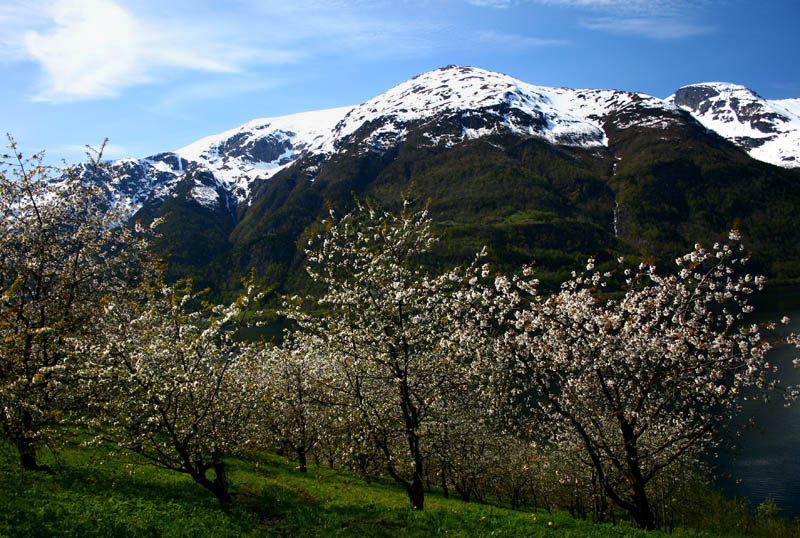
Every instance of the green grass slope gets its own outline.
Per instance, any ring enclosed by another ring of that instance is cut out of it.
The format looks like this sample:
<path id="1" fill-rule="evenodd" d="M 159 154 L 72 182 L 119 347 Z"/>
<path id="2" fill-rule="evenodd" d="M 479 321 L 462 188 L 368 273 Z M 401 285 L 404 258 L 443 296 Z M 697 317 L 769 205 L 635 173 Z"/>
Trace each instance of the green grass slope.
<path id="1" fill-rule="evenodd" d="M 10 449 L 4 445 L 0 457 L 0 537 L 40 536 L 136 536 L 212 536 L 216 537 L 261 536 L 487 536 L 659 537 L 668 535 L 660 532 L 643 532 L 626 525 L 599 525 L 569 517 L 566 513 L 515 511 L 495 506 L 465 502 L 433 493 L 427 496 L 425 512 L 410 511 L 405 493 L 393 484 L 381 481 L 368 483 L 344 471 L 312 466 L 305 475 L 296 470 L 291 462 L 268 453 L 230 461 L 235 504 L 222 509 L 213 497 L 185 476 L 144 466 L 117 457 L 111 460 L 95 449 L 72 447 L 42 459 L 51 471 L 21 472 Z M 712 536 L 675 531 L 671 536 Z"/>

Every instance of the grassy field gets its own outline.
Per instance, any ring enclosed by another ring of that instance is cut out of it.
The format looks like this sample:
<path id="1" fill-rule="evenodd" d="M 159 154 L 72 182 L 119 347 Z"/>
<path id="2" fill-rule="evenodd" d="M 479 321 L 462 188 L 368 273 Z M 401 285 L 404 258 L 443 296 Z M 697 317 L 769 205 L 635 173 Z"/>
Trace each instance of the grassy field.
<path id="1" fill-rule="evenodd" d="M 498 507 L 460 501 L 433 493 L 426 496 L 426 509 L 420 513 L 410 510 L 405 492 L 389 482 L 368 483 L 345 472 L 311 465 L 308 474 L 299 473 L 291 462 L 270 454 L 258 454 L 249 458 L 230 460 L 235 505 L 222 509 L 213 496 L 184 476 L 116 458 L 111 461 L 94 448 L 65 448 L 56 454 L 46 453 L 41 459 L 50 471 L 22 472 L 10 448 L 0 448 L 0 536 L 16 537 L 31 536 L 200 536 L 219 537 L 260 536 L 473 536 L 477 537 L 548 536 L 602 537 L 633 536 L 713 536 L 708 534 L 644 532 L 625 526 L 596 525 L 558 513 L 514 511 Z"/>

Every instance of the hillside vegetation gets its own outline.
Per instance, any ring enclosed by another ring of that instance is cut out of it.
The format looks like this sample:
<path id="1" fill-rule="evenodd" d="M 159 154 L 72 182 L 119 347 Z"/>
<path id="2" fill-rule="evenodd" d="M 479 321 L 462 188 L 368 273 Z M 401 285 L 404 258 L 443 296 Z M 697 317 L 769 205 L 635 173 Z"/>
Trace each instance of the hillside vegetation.
<path id="1" fill-rule="evenodd" d="M 793 536 L 791 527 L 780 520 L 751 513 L 740 504 L 723 501 L 716 495 L 704 493 L 695 497 L 694 510 L 685 517 L 686 531 L 680 523 L 671 533 L 639 531 L 622 522 L 615 526 L 574 519 L 562 511 L 548 512 L 542 509 L 511 510 L 496 504 L 466 503 L 456 498 L 444 498 L 439 491 L 431 493 L 425 512 L 410 510 L 404 491 L 391 483 L 374 479 L 368 482 L 345 470 L 311 466 L 306 474 L 298 471 L 294 462 L 264 452 L 230 461 L 235 503 L 224 509 L 207 492 L 182 475 L 152 468 L 136 460 L 117 456 L 110 460 L 104 451 L 71 445 L 41 458 L 49 470 L 21 473 L 7 445 L 0 448 L 0 537 L 179 537 L 202 536 L 228 537 L 289 536 L 407 536 L 506 537 L 539 536 L 587 537 L 738 536 Z M 690 528 L 706 530 L 695 534 Z"/>
<path id="2" fill-rule="evenodd" d="M 281 342 L 251 341 L 241 331 L 262 326 L 266 291 L 255 285 L 256 270 L 243 282 L 246 291 L 230 304 L 213 304 L 186 279 L 171 285 L 152 250 L 153 226 L 120 226 L 121 214 L 107 205 L 100 189 L 66 170 L 63 184 L 55 184 L 37 156 L 26 162 L 11 142 L 17 161 L 5 162 L 0 179 L 0 208 L 4 216 L 0 272 L 0 426 L 6 452 L 15 454 L 21 474 L 8 463 L 9 528 L 30 534 L 50 532 L 45 526 L 82 505 L 81 494 L 53 510 L 45 500 L 67 483 L 71 489 L 96 482 L 107 497 L 123 479 L 105 477 L 101 469 L 149 466 L 183 475 L 217 501 L 224 514 L 244 514 L 269 530 L 297 534 L 318 528 L 314 507 L 337 497 L 311 485 L 346 468 L 386 489 L 388 478 L 406 494 L 406 510 L 369 519 L 415 533 L 419 524 L 481 534 L 484 523 L 446 520 L 435 494 L 532 510 L 527 525 L 539 520 L 538 507 L 548 511 L 547 532 L 559 527 L 558 509 L 582 520 L 618 524 L 608 532 L 702 527 L 705 491 L 698 481 L 705 455 L 727 444 L 726 432 L 740 411 L 742 396 L 796 400 L 800 387 L 783 384 L 767 353 L 781 343 L 800 348 L 799 333 L 777 338 L 776 322 L 749 325 L 750 295 L 763 289 L 766 278 L 746 271 L 749 256 L 738 230 L 730 230 L 726 242 L 695 248 L 672 261 L 675 269 L 662 271 L 650 263 L 590 257 L 553 291 L 545 289 L 530 264 L 509 277 L 486 261 L 488 250 L 480 249 L 468 265 L 435 272 L 439 241 L 427 206 L 405 197 L 397 213 L 354 196 L 355 209 L 339 218 L 334 210 L 314 227 L 303 251 L 317 294 L 282 297 L 283 314 L 291 323 Z M 308 482 L 271 483 L 252 470 L 275 466 L 269 452 L 291 453 Z M 746 533 L 777 510 L 766 501 L 756 518 L 737 502 L 729 506 Z M 202 499 L 194 505 L 202 530 L 218 525 Z M 534 532 L 521 529 L 510 514 L 493 530 L 510 535 Z M 64 458 L 46 464 L 50 447 L 69 441 Z M 541 213 L 509 214 L 506 223 L 541 217 Z M 300 495 L 284 512 L 285 487 Z M 355 511 L 359 521 L 377 502 L 372 499 Z M 141 495 L 135 490 L 123 488 L 122 505 Z M 123 532 L 119 522 L 108 521 L 107 535 Z M 98 513 L 95 506 L 86 506 L 75 517 Z M 498 520 L 491 512 L 480 513 L 480 522 Z M 161 495 L 158 478 L 145 488 Z M 319 461 L 338 471 L 319 474 Z M 144 470 L 142 476 L 175 476 Z M 367 523 L 351 523 L 361 535 Z"/>
<path id="3" fill-rule="evenodd" d="M 740 229 L 754 255 L 754 268 L 775 280 L 793 281 L 800 277 L 800 249 L 794 235 L 800 224 L 800 215 L 794 210 L 800 203 L 800 172 L 756 161 L 730 143 L 692 123 L 657 130 L 632 127 L 620 131 L 609 126 L 610 148 L 595 151 L 553 145 L 538 139 L 499 133 L 446 148 L 426 146 L 412 134 L 397 147 L 382 154 L 343 150 L 321 165 L 312 183 L 303 159 L 255 189 L 252 203 L 239 208 L 237 223 L 225 219 L 192 201 L 175 198 L 156 208 L 144 207 L 139 216 L 146 220 L 158 215 L 168 215 L 159 249 L 169 256 L 173 277 L 189 275 L 228 299 L 242 277 L 254 267 L 260 281 L 288 294 L 306 290 L 310 284 L 303 268 L 305 257 L 303 246 L 332 208 L 342 215 L 354 207 L 353 195 L 374 199 L 390 210 L 399 210 L 403 192 L 431 202 L 430 211 L 443 238 L 428 261 L 431 267 L 446 268 L 465 263 L 486 244 L 490 261 L 503 271 L 514 271 L 523 264 L 535 261 L 544 285 L 551 288 L 564 279 L 572 268 L 587 258 L 612 259 L 619 255 L 652 260 L 663 266 L 698 242 L 709 245 L 723 239 L 733 226 Z"/>

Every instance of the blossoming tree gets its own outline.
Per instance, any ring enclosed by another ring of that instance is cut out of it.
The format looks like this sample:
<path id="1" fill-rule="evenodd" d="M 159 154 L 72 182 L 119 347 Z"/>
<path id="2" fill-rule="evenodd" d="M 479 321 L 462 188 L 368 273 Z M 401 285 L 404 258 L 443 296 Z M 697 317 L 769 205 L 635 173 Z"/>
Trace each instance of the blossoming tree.
<path id="1" fill-rule="evenodd" d="M 598 297 L 616 275 L 594 271 L 594 260 L 590 260 L 584 272 L 563 283 L 558 293 L 541 295 L 529 267 L 521 277 L 496 279 L 498 313 L 506 328 L 503 337 L 494 343 L 494 355 L 500 359 L 500 368 L 512 373 L 514 390 L 553 441 L 579 443 L 611 500 L 629 512 L 639 527 L 654 528 L 655 519 L 646 487 L 659 473 L 680 459 L 695 456 L 702 450 L 716 445 L 719 431 L 739 409 L 741 394 L 744 389 L 766 390 L 778 387 L 766 355 L 773 345 L 759 326 L 744 323 L 744 316 L 752 310 L 748 296 L 763 287 L 764 277 L 742 274 L 746 260 L 737 232 L 730 234 L 735 246 L 715 244 L 711 250 L 696 244 L 695 250 L 677 259 L 678 273 L 665 275 L 657 272 L 655 267 L 642 263 L 637 271 L 624 269 L 625 291 L 620 297 Z"/>
<path id="2" fill-rule="evenodd" d="M 253 289 L 228 306 L 218 306 L 208 311 L 192 308 L 199 298 L 187 287 L 166 286 L 159 277 L 142 288 L 146 295 L 142 299 L 107 303 L 105 307 L 104 328 L 109 337 L 89 343 L 80 350 L 86 357 L 82 378 L 85 392 L 91 395 L 89 422 L 99 433 L 96 441 L 110 443 L 110 447 L 138 454 L 155 466 L 187 474 L 196 482 L 210 491 L 224 504 L 231 501 L 224 457 L 241 451 L 259 438 L 256 429 L 260 391 L 250 374 L 256 367 L 256 346 L 238 340 L 231 327 L 252 303 Z"/>
<path id="3" fill-rule="evenodd" d="M 261 424 L 266 430 L 265 437 L 275 439 L 281 444 L 288 444 L 297 458 L 300 472 L 306 472 L 308 455 L 326 431 L 333 429 L 332 421 L 328 420 L 328 410 L 324 387 L 324 377 L 321 371 L 320 351 L 322 347 L 318 337 L 310 334 L 287 335 L 282 345 L 265 347 L 259 354 L 258 369 L 252 372 L 256 379 L 261 395 Z"/>
<path id="4" fill-rule="evenodd" d="M 125 217 L 121 212 L 109 207 L 102 192 L 70 171 L 43 166 L 41 153 L 25 160 L 11 138 L 10 145 L 11 155 L 4 155 L 0 165 L 0 340 L 0 428 L 18 451 L 22 468 L 37 469 L 36 447 L 48 439 L 48 427 L 80 397 L 73 389 L 73 376 L 82 358 L 74 353 L 76 342 L 97 336 L 103 301 L 122 293 L 138 279 L 138 269 L 146 253 L 146 239 L 120 224 Z M 90 167 L 100 168 L 100 155 L 89 155 Z"/>
<path id="5" fill-rule="evenodd" d="M 463 351 L 454 343 L 461 333 L 459 326 L 470 306 L 478 297 L 471 290 L 477 278 L 469 277 L 476 268 L 431 277 L 420 268 L 420 257 L 429 251 L 436 242 L 426 210 L 414 212 L 407 202 L 400 214 L 394 215 L 359 202 L 356 209 L 339 220 L 330 215 L 324 234 L 312 240 L 307 254 L 312 278 L 324 286 L 325 292 L 312 306 L 317 312 L 304 310 L 300 299 L 292 298 L 286 305 L 288 315 L 295 320 L 302 330 L 319 336 L 328 401 L 332 408 L 357 419 L 364 435 L 352 437 L 377 447 L 387 473 L 405 487 L 413 509 L 423 509 L 427 442 L 424 433 L 431 422 L 435 422 L 442 403 L 454 391 L 460 390 L 465 369 L 456 354 Z"/>

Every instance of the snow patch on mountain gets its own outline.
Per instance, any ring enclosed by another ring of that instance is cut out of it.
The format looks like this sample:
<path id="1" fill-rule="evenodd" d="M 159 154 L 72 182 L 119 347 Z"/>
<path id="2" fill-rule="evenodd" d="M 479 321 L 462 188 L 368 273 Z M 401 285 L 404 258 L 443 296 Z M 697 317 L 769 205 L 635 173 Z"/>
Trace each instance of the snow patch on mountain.
<path id="1" fill-rule="evenodd" d="M 365 125 L 373 123 L 381 125 L 367 141 L 373 143 L 385 140 L 389 134 L 394 142 L 404 139 L 404 128 L 411 123 L 429 119 L 437 115 L 471 111 L 483 111 L 494 115 L 496 120 L 490 127 L 464 128 L 462 134 L 465 139 L 491 134 L 502 126 L 514 133 L 542 137 L 554 143 L 589 145 L 603 145 L 604 133 L 598 125 L 558 108 L 553 102 L 550 89 L 526 84 L 506 75 L 475 68 L 448 67 L 422 74 L 352 109 L 336 127 L 331 143 L 334 147 Z M 435 138 L 435 142 L 442 143 L 442 138 Z"/>
<path id="2" fill-rule="evenodd" d="M 607 146 L 608 141 L 602 126 L 603 120 L 611 111 L 645 101 L 652 107 L 675 108 L 650 96 L 612 90 L 574 90 L 531 85 L 502 74 L 475 68 L 450 66 L 420 75 L 360 105 L 254 120 L 233 129 L 203 138 L 174 152 L 193 167 L 210 171 L 234 196 L 238 204 L 248 199 L 254 181 L 268 179 L 292 164 L 303 154 L 328 157 L 354 141 L 359 143 L 364 151 L 384 153 L 407 138 L 409 124 L 460 114 L 463 122 L 460 132 L 439 134 L 425 133 L 431 145 L 451 146 L 461 141 L 483 137 L 504 130 L 524 136 L 539 137 L 555 144 L 585 147 Z M 359 132 L 364 138 L 356 141 L 354 135 Z M 210 203 L 210 197 L 201 197 L 204 203 Z"/>
<path id="3" fill-rule="evenodd" d="M 199 203 L 199 204 L 212 209 L 218 206 L 220 197 L 216 189 L 210 186 L 205 185 L 197 182 L 190 192 L 193 199 Z"/>
<path id="4" fill-rule="evenodd" d="M 792 114 L 796 116 L 800 117 L 800 98 L 795 99 L 787 99 L 770 101 L 773 103 L 784 108 Z"/>
<path id="5" fill-rule="evenodd" d="M 110 168 L 104 167 L 97 169 L 87 163 L 79 164 L 78 173 L 82 179 L 103 189 L 108 205 L 116 207 L 125 214 L 132 215 L 149 199 L 162 199 L 172 192 L 183 173 L 182 169 L 186 163 L 172 153 L 162 153 L 143 159 L 124 158 L 110 163 Z"/>

